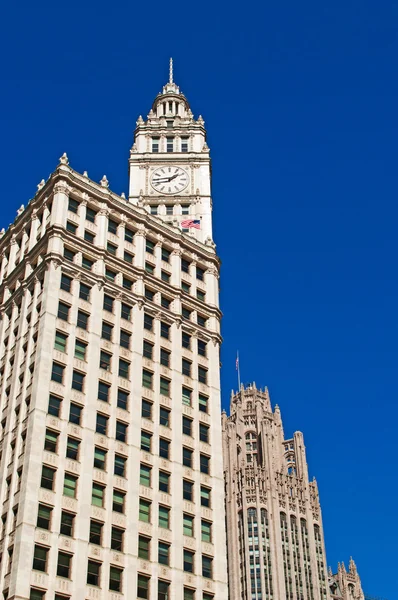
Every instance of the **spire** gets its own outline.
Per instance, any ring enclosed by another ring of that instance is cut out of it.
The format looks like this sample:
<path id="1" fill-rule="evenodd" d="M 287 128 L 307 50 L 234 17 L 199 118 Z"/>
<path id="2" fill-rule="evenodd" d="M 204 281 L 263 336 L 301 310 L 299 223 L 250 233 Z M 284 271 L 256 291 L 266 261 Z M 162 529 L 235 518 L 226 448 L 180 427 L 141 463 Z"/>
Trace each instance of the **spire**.
<path id="1" fill-rule="evenodd" d="M 170 58 L 169 67 L 169 83 L 172 84 L 173 82 L 173 60 L 174 59 Z"/>

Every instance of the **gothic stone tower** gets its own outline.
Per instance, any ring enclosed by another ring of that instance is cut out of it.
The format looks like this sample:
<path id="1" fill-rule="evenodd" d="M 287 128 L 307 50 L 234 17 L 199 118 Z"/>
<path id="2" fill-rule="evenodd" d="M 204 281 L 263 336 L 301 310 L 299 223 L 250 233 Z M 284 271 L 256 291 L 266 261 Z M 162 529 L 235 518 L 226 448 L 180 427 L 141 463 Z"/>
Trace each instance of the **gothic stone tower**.
<path id="1" fill-rule="evenodd" d="M 315 480 L 309 482 L 303 434 L 297 431 L 291 439 L 285 439 L 279 407 L 272 410 L 268 391 L 257 390 L 254 384 L 246 388 L 242 387 L 231 399 L 231 413 L 229 417 L 224 413 L 222 418 L 227 525 L 228 572 L 230 600 L 328 600 L 329 596 L 323 530 L 317 485 Z"/>

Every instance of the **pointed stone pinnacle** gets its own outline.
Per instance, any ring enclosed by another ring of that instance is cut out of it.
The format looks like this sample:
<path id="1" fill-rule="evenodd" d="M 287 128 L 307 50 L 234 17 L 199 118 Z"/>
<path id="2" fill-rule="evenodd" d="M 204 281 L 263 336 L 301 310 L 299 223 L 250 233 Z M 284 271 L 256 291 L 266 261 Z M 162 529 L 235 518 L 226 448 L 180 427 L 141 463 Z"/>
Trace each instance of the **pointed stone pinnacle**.
<path id="1" fill-rule="evenodd" d="M 69 164 L 69 160 L 66 152 L 64 152 L 62 156 L 60 158 L 60 163 L 63 164 L 67 165 Z"/>
<path id="2" fill-rule="evenodd" d="M 109 182 L 106 176 L 107 175 L 104 175 L 100 182 L 101 186 L 104 187 L 108 188 L 109 186 Z"/>

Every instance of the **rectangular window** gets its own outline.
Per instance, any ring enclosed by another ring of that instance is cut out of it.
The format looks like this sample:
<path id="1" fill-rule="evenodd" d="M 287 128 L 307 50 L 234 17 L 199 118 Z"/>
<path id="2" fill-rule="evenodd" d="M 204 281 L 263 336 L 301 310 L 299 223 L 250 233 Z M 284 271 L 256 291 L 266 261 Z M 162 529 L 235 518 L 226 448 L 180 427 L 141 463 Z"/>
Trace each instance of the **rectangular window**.
<path id="1" fill-rule="evenodd" d="M 155 292 L 150 289 L 146 286 L 145 287 L 145 296 L 147 300 L 153 301 L 154 300 Z"/>
<path id="2" fill-rule="evenodd" d="M 159 455 L 160 457 L 168 460 L 169 459 L 170 451 L 170 443 L 167 439 L 160 438 L 159 441 Z"/>
<path id="3" fill-rule="evenodd" d="M 63 274 L 61 276 L 60 290 L 61 289 L 69 293 L 71 292 L 72 280 L 73 279 Z"/>
<path id="4" fill-rule="evenodd" d="M 64 366 L 57 363 L 53 362 L 52 369 L 51 379 L 56 382 L 61 384 L 63 383 L 63 379 L 65 367 Z"/>
<path id="5" fill-rule="evenodd" d="M 100 381 L 98 385 L 98 399 L 104 402 L 109 402 L 109 399 L 110 385 Z"/>
<path id="6" fill-rule="evenodd" d="M 84 239 L 90 243 L 93 244 L 95 239 L 95 235 L 91 232 L 87 230 L 85 230 L 84 233 Z"/>
<path id="7" fill-rule="evenodd" d="M 182 418 L 182 430 L 183 434 L 188 436 L 192 436 L 192 420 L 184 416 Z"/>
<path id="8" fill-rule="evenodd" d="M 167 137 L 166 140 L 166 149 L 168 153 L 173 152 L 174 148 L 174 138 L 172 137 Z"/>
<path id="9" fill-rule="evenodd" d="M 161 329 L 160 333 L 161 337 L 162 337 L 166 339 L 170 339 L 170 326 L 167 324 L 163 322 L 161 322 Z"/>
<path id="10" fill-rule="evenodd" d="M 161 273 L 161 280 L 167 283 L 170 283 L 170 275 L 166 272 L 162 270 Z"/>
<path id="11" fill-rule="evenodd" d="M 145 537 L 143 536 L 139 536 L 138 545 L 138 557 L 144 560 L 150 560 L 150 538 Z"/>
<path id="12" fill-rule="evenodd" d="M 204 520 L 202 520 L 201 523 L 201 540 L 205 542 L 210 543 L 212 542 L 212 523 Z"/>
<path id="13" fill-rule="evenodd" d="M 116 440 L 125 443 L 127 442 L 127 424 L 117 420 L 116 423 Z"/>
<path id="14" fill-rule="evenodd" d="M 82 258 L 82 267 L 87 269 L 91 271 L 94 264 L 94 261 L 93 261 L 88 258 L 84 256 Z"/>
<path id="15" fill-rule="evenodd" d="M 188 152 L 188 142 L 189 138 L 187 137 L 181 137 L 181 152 L 185 152 L 184 153 Z"/>
<path id="16" fill-rule="evenodd" d="M 89 316 L 88 314 L 83 312 L 83 311 L 78 310 L 77 319 L 77 327 L 82 328 L 80 329 L 87 330 L 88 328 L 88 324 Z"/>
<path id="17" fill-rule="evenodd" d="M 103 523 L 94 520 L 90 520 L 89 542 L 91 544 L 101 545 L 102 541 L 102 537 Z"/>
<path id="18" fill-rule="evenodd" d="M 190 406 L 192 405 L 192 390 L 188 389 L 190 388 L 182 387 L 182 401 L 183 405 Z"/>
<path id="19" fill-rule="evenodd" d="M 153 389 L 153 373 L 145 369 L 143 369 L 142 374 L 142 386 L 148 389 Z"/>
<path id="20" fill-rule="evenodd" d="M 170 545 L 166 543 L 162 542 L 158 542 L 158 560 L 159 564 L 165 565 L 169 566 L 169 557 Z"/>
<path id="21" fill-rule="evenodd" d="M 99 507 L 104 507 L 105 490 L 105 486 L 95 483 L 93 483 L 92 490 L 92 505 Z"/>
<path id="22" fill-rule="evenodd" d="M 79 454 L 79 450 L 80 440 L 67 436 L 67 440 L 66 457 L 73 460 L 78 460 Z"/>
<path id="23" fill-rule="evenodd" d="M 170 480 L 170 474 L 166 472 L 160 471 L 159 472 L 159 491 L 169 494 Z"/>
<path id="24" fill-rule="evenodd" d="M 119 377 L 121 377 L 127 379 L 129 378 L 129 375 L 130 363 L 122 359 L 119 359 L 119 369 L 118 373 Z"/>
<path id="25" fill-rule="evenodd" d="M 98 433 L 102 435 L 107 435 L 108 417 L 105 415 L 98 413 L 97 412 L 96 419 L 96 433 Z"/>
<path id="26" fill-rule="evenodd" d="M 166 409 L 167 408 L 160 407 L 159 418 L 159 424 L 165 427 L 170 427 L 170 410 Z"/>
<path id="27" fill-rule="evenodd" d="M 123 276 L 123 288 L 130 290 L 134 289 L 133 288 L 134 281 L 127 278 Z"/>
<path id="28" fill-rule="evenodd" d="M 74 521 L 75 515 L 71 513 L 64 511 L 61 512 L 60 533 L 63 535 L 71 537 L 73 536 L 73 531 Z"/>
<path id="29" fill-rule="evenodd" d="M 181 259 L 181 271 L 186 273 L 189 274 L 190 270 L 190 262 L 184 259 Z"/>
<path id="30" fill-rule="evenodd" d="M 85 361 L 86 357 L 87 343 L 84 342 L 78 339 L 76 339 L 75 344 L 75 351 L 74 355 L 76 359 L 83 361 Z"/>
<path id="31" fill-rule="evenodd" d="M 153 137 L 152 140 L 152 152 L 154 153 L 158 153 L 159 151 L 159 138 L 157 137 Z M 146 598 L 146 596 L 141 596 L 144 597 Z"/>
<path id="32" fill-rule="evenodd" d="M 127 460 L 128 459 L 123 456 L 116 454 L 115 453 L 114 466 L 114 475 L 120 476 L 121 477 L 125 477 L 126 475 L 126 468 Z"/>
<path id="33" fill-rule="evenodd" d="M 113 511 L 121 513 L 124 513 L 125 506 L 125 493 L 117 490 L 113 490 Z"/>
<path id="34" fill-rule="evenodd" d="M 73 199 L 69 198 L 68 203 L 68 209 L 69 211 L 75 213 L 73 214 L 77 214 L 79 205 L 79 202 Z"/>
<path id="35" fill-rule="evenodd" d="M 112 234 L 117 235 L 117 233 L 118 223 L 115 221 L 111 219 L 108 219 L 108 232 Z"/>
<path id="36" fill-rule="evenodd" d="M 39 571 L 46 572 L 47 566 L 47 557 L 49 549 L 41 546 L 35 545 L 34 547 L 34 551 L 33 564 L 32 568 Z"/>
<path id="37" fill-rule="evenodd" d="M 151 503 L 141 498 L 139 500 L 139 520 L 143 522 L 150 523 L 151 521 Z"/>
<path id="38" fill-rule="evenodd" d="M 102 326 L 101 337 L 106 340 L 111 341 L 112 341 L 113 325 L 104 321 L 102 322 Z"/>
<path id="39" fill-rule="evenodd" d="M 123 569 L 117 567 L 111 566 L 110 565 L 109 586 L 109 590 L 119 592 L 123 591 L 122 590 L 122 583 Z"/>
<path id="40" fill-rule="evenodd" d="M 184 376 L 191 377 L 191 371 L 192 365 L 191 361 L 185 360 L 187 359 L 182 359 L 182 372 Z"/>
<path id="41" fill-rule="evenodd" d="M 202 576 L 208 578 L 212 579 L 212 566 L 213 560 L 211 557 L 203 556 L 202 554 Z"/>
<path id="42" fill-rule="evenodd" d="M 134 233 L 132 230 L 126 227 L 125 230 L 125 241 L 130 242 L 128 243 L 133 243 Z"/>
<path id="43" fill-rule="evenodd" d="M 126 392 L 120 389 L 118 389 L 117 402 L 117 406 L 127 411 L 129 394 Z"/>
<path id="44" fill-rule="evenodd" d="M 208 413 L 208 404 L 209 398 L 206 396 L 202 394 L 199 394 L 199 411 L 206 413 Z"/>
<path id="45" fill-rule="evenodd" d="M 166 528 L 164 529 L 169 529 L 170 527 L 170 509 L 166 507 L 159 505 L 159 516 L 158 514 L 159 522 L 158 520 L 159 527 Z"/>
<path id="46" fill-rule="evenodd" d="M 48 530 L 50 530 L 51 516 L 53 508 L 42 504 L 39 504 L 38 510 L 37 521 L 37 527 Z"/>
<path id="47" fill-rule="evenodd" d="M 166 215 L 173 215 L 174 211 L 174 207 L 173 205 L 169 205 L 167 206 L 166 207 Z"/>
<path id="48" fill-rule="evenodd" d="M 154 242 L 151 241 L 147 239 L 146 242 L 146 252 L 152 255 L 154 254 L 154 250 L 155 246 Z"/>
<path id="49" fill-rule="evenodd" d="M 132 307 L 124 303 L 122 303 L 121 306 L 121 318 L 122 318 L 128 321 L 131 321 Z"/>
<path id="50" fill-rule="evenodd" d="M 69 315 L 70 306 L 62 302 L 59 302 L 58 307 L 58 311 L 57 315 L 59 319 L 66 321 L 68 321 Z"/>
<path id="51" fill-rule="evenodd" d="M 170 309 L 171 300 L 166 297 L 163 295 L 161 295 L 161 305 L 163 308 Z"/>
<path id="52" fill-rule="evenodd" d="M 99 367 L 104 370 L 109 371 L 111 370 L 111 363 L 112 355 L 106 352 L 101 350 L 100 354 L 100 358 Z"/>
<path id="53" fill-rule="evenodd" d="M 105 294 L 104 296 L 103 305 L 103 309 L 109 312 L 112 312 L 113 314 L 114 306 L 114 298 L 110 297 L 110 296 Z"/>
<path id="54" fill-rule="evenodd" d="M 113 526 L 111 530 L 111 549 L 116 551 L 123 552 L 124 530 Z"/>
<path id="55" fill-rule="evenodd" d="M 192 502 L 193 500 L 193 483 L 189 481 L 184 479 L 183 482 L 183 499 Z"/>
<path id="56" fill-rule="evenodd" d="M 59 417 L 60 413 L 61 401 L 61 399 L 56 397 L 50 394 L 49 399 L 48 410 L 48 414 L 50 414 L 56 417 Z"/>
<path id="57" fill-rule="evenodd" d="M 196 278 L 201 281 L 205 280 L 204 279 L 204 273 L 205 273 L 204 269 L 201 268 L 197 266 L 196 269 Z"/>
<path id="58" fill-rule="evenodd" d="M 74 389 L 78 391 L 83 392 L 84 386 L 85 374 L 81 373 L 77 371 L 73 370 L 72 377 L 72 389 Z"/>
<path id="59" fill-rule="evenodd" d="M 162 348 L 160 350 L 160 361 L 161 365 L 165 366 L 169 368 L 170 366 L 170 355 L 171 353 L 169 351 Z"/>
<path id="60" fill-rule="evenodd" d="M 114 282 L 116 278 L 117 274 L 116 272 L 108 268 L 105 268 L 105 277 L 110 281 Z"/>
<path id="61" fill-rule="evenodd" d="M 204 384 L 207 385 L 207 376 L 208 372 L 207 369 L 204 368 L 200 366 L 198 368 L 198 378 L 199 382 Z"/>
<path id="62" fill-rule="evenodd" d="M 190 211 L 190 206 L 188 204 L 184 204 L 180 207 L 182 208 L 182 215 L 189 215 Z"/>
<path id="63" fill-rule="evenodd" d="M 151 420 L 152 418 L 152 403 L 144 399 L 142 399 L 141 412 L 141 416 L 144 418 Z"/>
<path id="64" fill-rule="evenodd" d="M 199 437 L 200 441 L 207 443 L 209 443 L 209 426 L 208 426 L 201 423 L 199 425 Z"/>
<path id="65" fill-rule="evenodd" d="M 81 421 L 82 407 L 76 404 L 72 403 L 70 404 L 69 421 L 70 422 L 80 426 L 81 425 Z"/>
<path id="66" fill-rule="evenodd" d="M 153 331 L 153 317 L 147 314 L 144 314 L 144 329 L 148 330 L 149 331 Z"/>
<path id="67" fill-rule="evenodd" d="M 124 252 L 124 261 L 130 264 L 133 264 L 133 255 L 125 251 Z"/>
<path id="68" fill-rule="evenodd" d="M 160 394 L 161 394 L 167 397 L 170 397 L 170 380 L 167 379 L 161 376 L 160 379 Z"/>
<path id="69" fill-rule="evenodd" d="M 141 462 L 140 467 L 140 485 L 142 485 L 146 487 L 150 487 L 151 485 L 151 467 L 143 464 Z"/>
<path id="70" fill-rule="evenodd" d="M 101 563 L 99 563 L 95 561 L 90 560 L 88 561 L 87 580 L 87 584 L 91 585 L 96 586 L 98 587 L 100 583 Z"/>
<path id="71" fill-rule="evenodd" d="M 207 353 L 207 343 L 202 340 L 198 339 L 197 345 L 198 347 L 198 354 L 202 356 L 206 357 Z"/>
<path id="72" fill-rule="evenodd" d="M 93 464 L 94 468 L 100 469 L 101 470 L 105 470 L 106 468 L 106 461 L 107 451 L 101 448 L 95 446 L 94 451 L 94 460 Z"/>
<path id="73" fill-rule="evenodd" d="M 198 325 L 203 326 L 201 327 L 206 327 L 207 319 L 204 317 L 198 314 L 197 315 L 197 321 Z"/>
<path id="74" fill-rule="evenodd" d="M 210 457 L 207 456 L 203 454 L 200 454 L 200 472 L 208 475 L 210 474 Z"/>
<path id="75" fill-rule="evenodd" d="M 161 252 L 161 259 L 169 264 L 171 252 L 165 248 L 162 247 Z M 169 207 L 172 208 L 174 207 Z M 167 208 L 169 208 L 168 206 Z M 172 215 L 172 212 L 171 213 Z"/>
<path id="76" fill-rule="evenodd" d="M 118 247 L 115 245 L 108 242 L 107 245 L 107 250 L 111 255 L 116 256 L 117 251 Z"/>
<path id="77" fill-rule="evenodd" d="M 193 451 L 187 448 L 183 447 L 183 465 L 189 468 L 192 468 L 193 456 Z"/>
<path id="78" fill-rule="evenodd" d="M 63 494 L 64 495 L 69 497 L 76 498 L 77 486 L 78 477 L 68 473 L 65 473 L 64 479 Z"/>
<path id="79" fill-rule="evenodd" d="M 143 356 L 148 359 L 151 360 L 153 359 L 153 344 L 145 340 L 143 342 Z"/>
<path id="80" fill-rule="evenodd" d="M 59 434 L 60 433 L 47 429 L 46 428 L 45 437 L 44 449 L 50 452 L 56 453 L 57 451 L 57 445 Z"/>
<path id="81" fill-rule="evenodd" d="M 76 253 L 67 248 L 64 248 L 64 258 L 69 261 L 72 262 L 74 261 L 74 258 Z"/>
<path id="82" fill-rule="evenodd" d="M 183 552 L 183 568 L 185 572 L 193 573 L 194 571 L 194 552 L 184 549 Z"/>
<path id="83" fill-rule="evenodd" d="M 200 490 L 201 500 L 201 505 L 207 508 L 211 508 L 211 490 L 208 488 L 201 486 Z"/>
<path id="84" fill-rule="evenodd" d="M 154 266 L 151 264 L 147 262 L 145 264 L 145 271 L 150 274 L 154 274 Z"/>
<path id="85" fill-rule="evenodd" d="M 150 214 L 153 215 L 157 215 L 158 213 L 158 207 L 159 209 L 158 205 L 151 205 L 150 208 Z"/>
<path id="86" fill-rule="evenodd" d="M 95 221 L 97 213 L 96 211 L 92 209 L 87 207 L 86 210 L 86 220 L 92 223 L 95 223 Z"/>
<path id="87" fill-rule="evenodd" d="M 185 513 L 183 515 L 183 534 L 187 536 L 192 537 L 194 536 L 194 517 Z"/>
<path id="88" fill-rule="evenodd" d="M 192 312 L 188 309 L 184 307 L 182 307 L 182 312 L 181 310 L 182 318 L 190 321 Z"/>
<path id="89" fill-rule="evenodd" d="M 137 598 L 142 599 L 149 600 L 150 577 L 143 575 L 138 574 L 137 585 Z"/>
<path id="90" fill-rule="evenodd" d="M 191 286 L 187 283 L 183 281 L 181 283 L 181 287 L 183 291 L 189 294 L 191 289 Z"/>
<path id="91" fill-rule="evenodd" d="M 182 347 L 189 350 L 191 349 L 191 336 L 188 334 L 183 332 L 182 335 Z"/>
<path id="92" fill-rule="evenodd" d="M 127 349 L 130 349 L 131 339 L 131 335 L 129 332 L 122 330 L 120 332 L 120 346 Z"/>
<path id="93" fill-rule="evenodd" d="M 141 441 L 140 446 L 141 450 L 145 451 L 146 452 L 151 452 L 152 433 L 144 431 L 141 431 Z"/>

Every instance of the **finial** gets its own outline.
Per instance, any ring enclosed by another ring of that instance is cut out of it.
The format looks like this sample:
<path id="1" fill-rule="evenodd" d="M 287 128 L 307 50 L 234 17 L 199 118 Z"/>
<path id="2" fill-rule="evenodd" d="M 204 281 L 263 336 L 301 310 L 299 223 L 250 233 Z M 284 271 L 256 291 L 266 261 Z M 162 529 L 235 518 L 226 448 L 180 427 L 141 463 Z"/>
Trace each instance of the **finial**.
<path id="1" fill-rule="evenodd" d="M 173 60 L 174 59 L 170 58 L 169 69 L 169 83 L 172 84 L 173 82 Z"/>
<path id="2" fill-rule="evenodd" d="M 104 175 L 100 182 L 101 186 L 104 187 L 108 188 L 109 187 L 109 183 L 107 178 L 106 175 Z"/>
<path id="3" fill-rule="evenodd" d="M 59 158 L 61 164 L 63 164 L 68 165 L 69 163 L 68 157 L 66 153 L 67 152 L 63 153 L 63 154 L 60 159 Z"/>
<path id="4" fill-rule="evenodd" d="M 88 172 L 85 170 L 83 173 L 83 177 L 88 178 Z"/>
<path id="5" fill-rule="evenodd" d="M 126 197 L 124 192 L 121 193 L 121 198 L 125 199 Z"/>
<path id="6" fill-rule="evenodd" d="M 37 186 L 38 190 L 42 189 L 43 188 L 45 184 L 45 180 L 43 178 Z"/>
<path id="7" fill-rule="evenodd" d="M 5 233 L 5 229 L 3 227 L 0 231 L 0 237 L 3 237 Z"/>
<path id="8" fill-rule="evenodd" d="M 17 211 L 17 216 L 19 216 L 25 209 L 25 207 L 23 203 Z"/>

